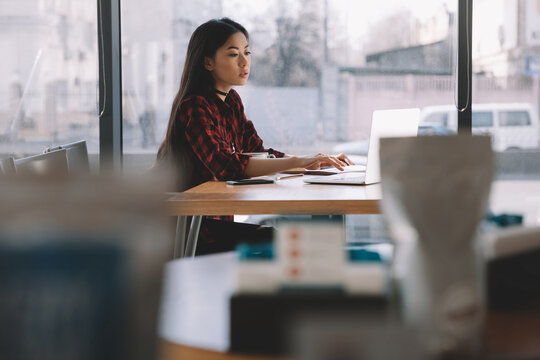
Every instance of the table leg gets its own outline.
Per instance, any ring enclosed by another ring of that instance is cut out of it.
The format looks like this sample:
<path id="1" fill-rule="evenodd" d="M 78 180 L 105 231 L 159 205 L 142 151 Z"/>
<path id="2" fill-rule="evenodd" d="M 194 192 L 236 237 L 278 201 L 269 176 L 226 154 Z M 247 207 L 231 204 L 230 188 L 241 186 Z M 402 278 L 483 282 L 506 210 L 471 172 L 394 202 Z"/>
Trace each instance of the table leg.
<path id="1" fill-rule="evenodd" d="M 184 256 L 185 249 L 186 245 L 186 236 L 187 220 L 187 216 L 178 216 L 177 219 L 176 233 L 175 237 L 174 250 L 173 258 L 176 259 Z"/>
<path id="2" fill-rule="evenodd" d="M 202 220 L 202 216 L 193 216 L 192 219 L 191 226 L 188 238 L 187 245 L 185 252 L 185 257 L 194 257 L 195 255 L 196 247 L 200 228 Z"/>

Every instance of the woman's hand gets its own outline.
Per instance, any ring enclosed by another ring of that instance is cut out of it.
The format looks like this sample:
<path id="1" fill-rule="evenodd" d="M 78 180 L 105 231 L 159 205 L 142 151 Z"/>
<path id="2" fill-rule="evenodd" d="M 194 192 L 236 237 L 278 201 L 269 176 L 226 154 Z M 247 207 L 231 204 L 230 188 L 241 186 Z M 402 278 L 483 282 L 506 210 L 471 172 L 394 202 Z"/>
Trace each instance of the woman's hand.
<path id="1" fill-rule="evenodd" d="M 294 168 L 304 168 L 310 170 L 316 170 L 326 166 L 333 166 L 340 170 L 343 170 L 345 166 L 353 164 L 346 155 L 342 154 L 334 156 L 320 153 L 312 156 L 287 156 L 283 158 L 272 159 L 266 158 L 250 158 L 245 171 L 247 177 L 252 177 L 273 174 L 282 171 Z"/>
<path id="2" fill-rule="evenodd" d="M 350 166 L 355 164 L 343 153 L 339 153 L 341 154 L 336 155 L 336 158 Z"/>
<path id="3" fill-rule="evenodd" d="M 344 166 L 352 165 L 353 163 L 348 158 L 345 154 L 341 153 L 335 156 L 321 153 L 314 156 L 297 157 L 300 162 L 299 167 L 305 168 L 309 170 L 315 170 L 328 166 L 333 166 L 340 170 L 344 170 Z"/>

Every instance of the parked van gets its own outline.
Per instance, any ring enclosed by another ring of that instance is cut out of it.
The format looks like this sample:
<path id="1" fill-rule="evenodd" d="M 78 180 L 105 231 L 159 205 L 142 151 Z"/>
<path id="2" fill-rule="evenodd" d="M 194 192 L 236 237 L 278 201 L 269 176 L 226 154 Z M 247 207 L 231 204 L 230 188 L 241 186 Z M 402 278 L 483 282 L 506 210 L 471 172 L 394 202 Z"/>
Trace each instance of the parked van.
<path id="1" fill-rule="evenodd" d="M 489 104 L 472 104 L 472 134 L 489 134 L 493 137 L 492 142 L 494 150 L 499 152 L 505 150 L 538 148 L 540 137 L 539 131 L 538 116 L 532 104 L 528 103 L 493 103 Z M 457 108 L 453 105 L 444 105 L 442 106 L 432 106 L 424 107 L 421 111 L 421 115 L 420 126 L 442 126 L 453 132 L 457 132 Z"/>

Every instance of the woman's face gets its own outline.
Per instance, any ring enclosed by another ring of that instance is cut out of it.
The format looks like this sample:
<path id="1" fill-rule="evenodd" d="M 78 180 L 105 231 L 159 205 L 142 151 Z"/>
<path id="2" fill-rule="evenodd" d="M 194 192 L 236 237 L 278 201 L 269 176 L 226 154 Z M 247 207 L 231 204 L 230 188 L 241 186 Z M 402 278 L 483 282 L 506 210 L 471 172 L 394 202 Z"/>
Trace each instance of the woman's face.
<path id="1" fill-rule="evenodd" d="M 205 57 L 205 68 L 212 73 L 215 83 L 216 89 L 227 92 L 235 85 L 245 85 L 248 79 L 250 69 L 251 59 L 248 42 L 243 33 L 237 32 L 229 37 L 225 44 L 216 51 L 214 58 Z"/>

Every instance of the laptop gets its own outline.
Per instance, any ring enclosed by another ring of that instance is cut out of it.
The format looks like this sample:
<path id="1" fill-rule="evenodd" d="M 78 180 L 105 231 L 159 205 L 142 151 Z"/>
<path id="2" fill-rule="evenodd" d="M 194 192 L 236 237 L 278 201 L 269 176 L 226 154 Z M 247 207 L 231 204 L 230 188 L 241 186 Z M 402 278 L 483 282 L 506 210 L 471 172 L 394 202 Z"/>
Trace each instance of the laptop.
<path id="1" fill-rule="evenodd" d="M 304 183 L 321 184 L 332 184 L 363 185 L 381 182 L 379 158 L 379 139 L 389 137 L 408 137 L 417 135 L 420 115 L 420 111 L 417 107 L 410 109 L 380 110 L 373 111 L 366 167 L 365 172 L 344 172 L 336 175 L 318 176 L 309 176 L 304 178 Z"/>

